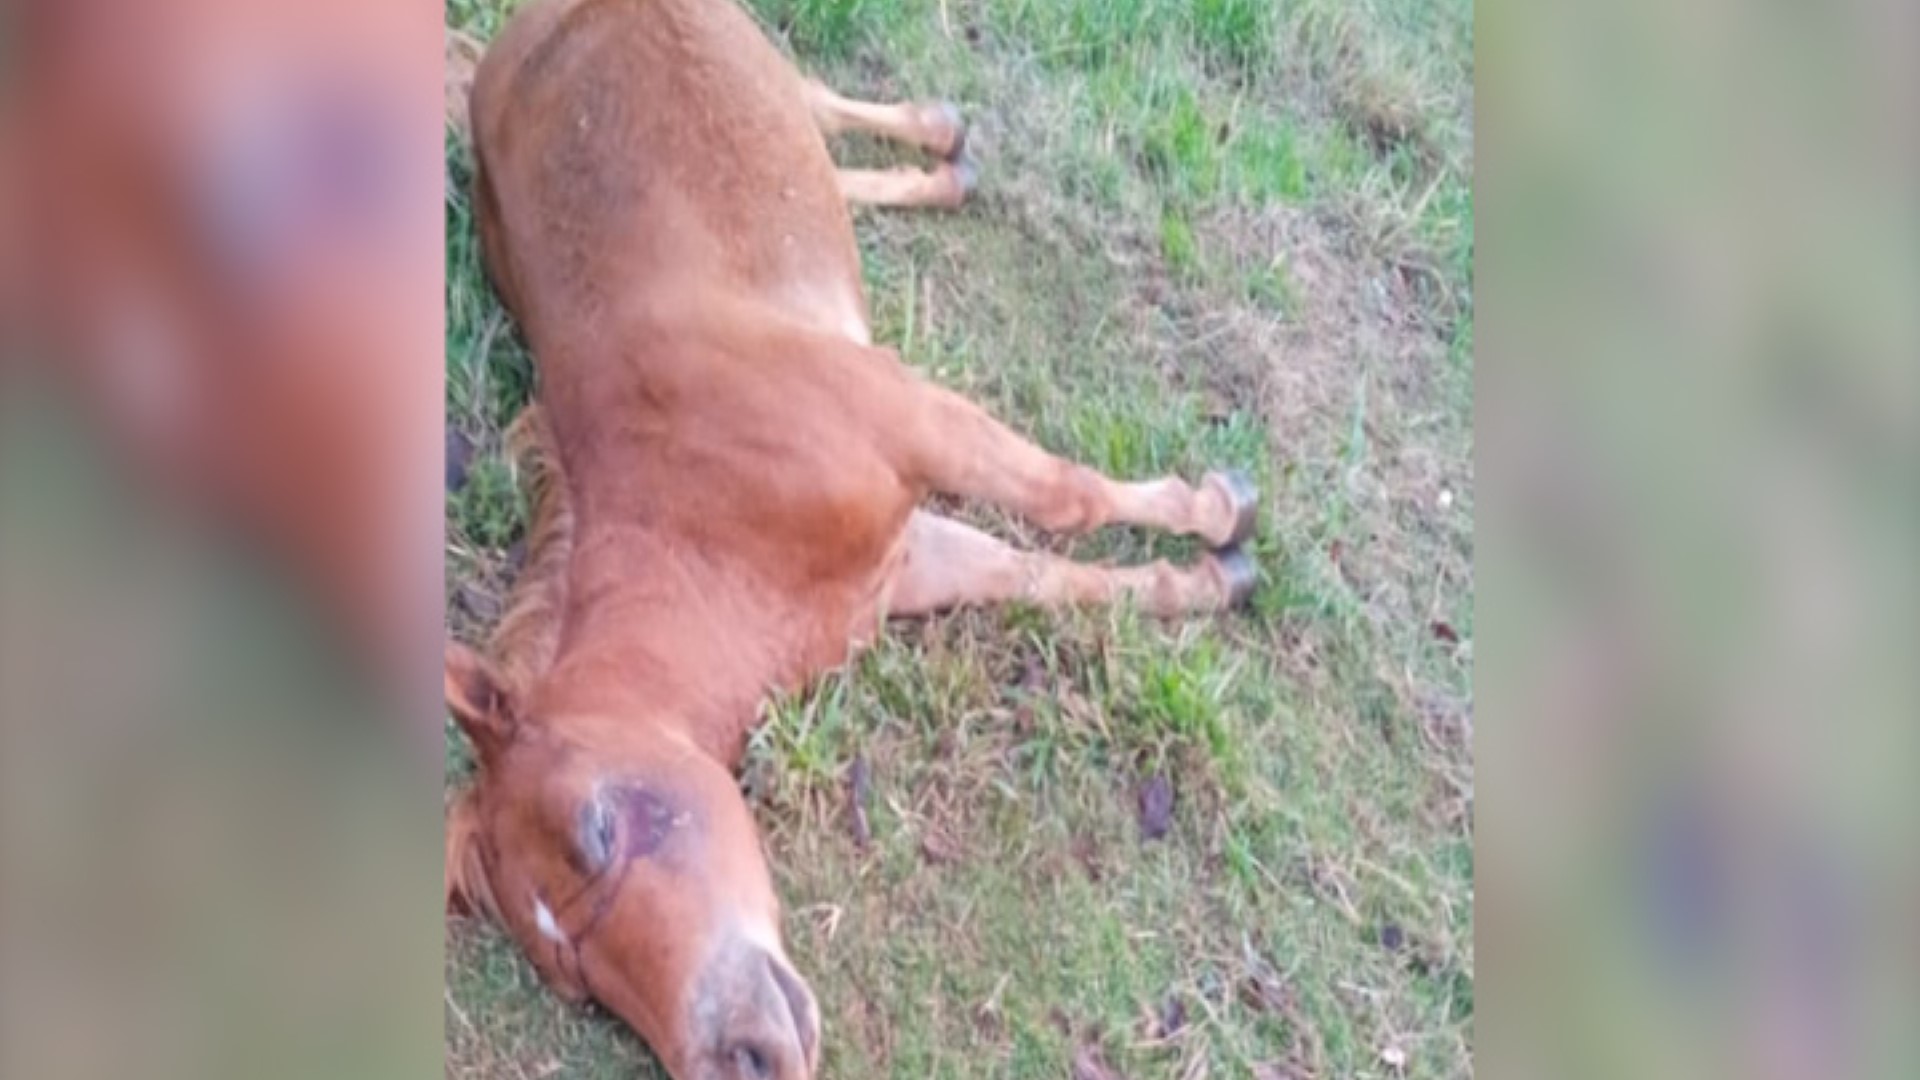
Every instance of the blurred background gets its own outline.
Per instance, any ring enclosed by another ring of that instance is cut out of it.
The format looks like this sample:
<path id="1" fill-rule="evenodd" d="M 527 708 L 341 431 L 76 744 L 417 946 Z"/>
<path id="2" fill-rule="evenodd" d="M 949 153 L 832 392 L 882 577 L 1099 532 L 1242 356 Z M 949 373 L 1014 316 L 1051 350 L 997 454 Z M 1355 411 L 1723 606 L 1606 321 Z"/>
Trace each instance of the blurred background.
<path id="1" fill-rule="evenodd" d="M 1477 455 L 1481 776 L 1490 800 L 1478 807 L 1479 1059 L 1492 1075 L 1804 1077 L 1920 1076 L 1920 804 L 1919 591 L 1920 549 L 1920 82 L 1920 8 L 1910 3 L 1538 5 L 1495 0 L 1480 7 Z"/>
<path id="2" fill-rule="evenodd" d="M 430 1076 L 440 1061 L 440 557 L 441 92 L 437 4 L 408 0 L 8 0 L 0 5 L 0 1074 L 10 1078 Z"/>

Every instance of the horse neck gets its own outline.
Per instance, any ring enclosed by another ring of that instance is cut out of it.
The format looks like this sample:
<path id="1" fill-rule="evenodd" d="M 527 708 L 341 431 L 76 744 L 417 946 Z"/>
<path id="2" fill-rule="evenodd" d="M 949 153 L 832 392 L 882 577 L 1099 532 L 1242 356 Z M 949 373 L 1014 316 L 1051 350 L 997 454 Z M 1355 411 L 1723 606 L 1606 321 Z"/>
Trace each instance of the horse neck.
<path id="1" fill-rule="evenodd" d="M 784 681 L 779 637 L 764 627 L 765 609 L 725 576 L 713 574 L 643 534 L 624 532 L 575 551 L 557 656 L 541 683 L 541 708 L 552 716 L 615 717 L 619 722 L 672 730 L 730 768 L 738 766 L 767 690 Z"/>

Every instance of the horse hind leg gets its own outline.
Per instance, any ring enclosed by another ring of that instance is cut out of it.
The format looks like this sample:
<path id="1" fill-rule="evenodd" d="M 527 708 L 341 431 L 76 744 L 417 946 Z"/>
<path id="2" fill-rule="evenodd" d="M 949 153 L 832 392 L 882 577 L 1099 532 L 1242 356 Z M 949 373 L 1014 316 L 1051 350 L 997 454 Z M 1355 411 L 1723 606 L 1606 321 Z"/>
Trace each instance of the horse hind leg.
<path id="1" fill-rule="evenodd" d="M 837 173 L 842 196 L 850 203 L 886 207 L 925 207 L 956 208 L 964 203 L 976 187 L 977 175 L 970 162 L 944 163 L 930 171 L 907 167 L 884 170 L 860 170 L 840 169 Z"/>
<path id="2" fill-rule="evenodd" d="M 1236 547 L 1250 538 L 1257 524 L 1258 491 L 1248 477 L 1236 471 L 1211 471 L 1195 486 L 1173 476 L 1127 483 L 1050 453 L 1014 432 L 964 396 L 924 383 L 915 437 L 917 471 L 930 487 L 946 494 L 983 500 L 1013 511 L 1052 533 L 1079 534 L 1111 524 L 1137 525 L 1200 538 L 1214 548 Z"/>
<path id="3" fill-rule="evenodd" d="M 1144 566 L 1118 567 L 1087 564 L 1052 555 L 1021 551 L 968 525 L 921 510 L 910 519 L 905 553 L 891 583 L 887 612 L 893 616 L 918 616 L 969 606 L 1024 602 L 1052 608 L 1112 604 L 1128 598 L 1158 618 L 1220 612 L 1246 603 L 1258 579 L 1254 564 L 1240 549 L 1211 553 L 1193 566 L 1177 567 L 1161 560 Z"/>
<path id="4" fill-rule="evenodd" d="M 923 149 L 944 161 L 956 162 L 966 153 L 967 128 L 957 108 L 949 102 L 937 101 L 885 104 L 860 101 L 844 97 L 817 80 L 805 80 L 806 101 L 822 134 L 830 138 L 848 131 L 862 131 Z"/>
<path id="5" fill-rule="evenodd" d="M 814 79 L 804 82 L 808 106 L 822 134 L 830 138 L 848 131 L 862 131 L 922 149 L 943 160 L 932 170 L 904 167 L 887 170 L 839 170 L 841 194 L 851 203 L 895 207 L 958 207 L 972 195 L 978 183 L 978 165 L 967 151 L 967 128 L 957 108 L 947 101 L 882 104 L 848 99 Z"/>

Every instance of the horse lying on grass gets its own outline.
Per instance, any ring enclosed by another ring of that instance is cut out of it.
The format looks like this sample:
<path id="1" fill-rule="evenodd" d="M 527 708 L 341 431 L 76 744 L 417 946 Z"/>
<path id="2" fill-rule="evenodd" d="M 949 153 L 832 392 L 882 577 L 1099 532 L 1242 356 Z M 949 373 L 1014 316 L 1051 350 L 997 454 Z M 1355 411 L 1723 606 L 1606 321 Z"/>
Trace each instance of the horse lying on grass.
<path id="1" fill-rule="evenodd" d="M 1255 571 L 1240 547 L 1254 527 L 1255 492 L 1236 474 L 1122 483 L 1046 453 L 872 343 L 848 203 L 957 206 L 974 183 L 963 126 L 950 106 L 854 103 L 802 78 L 727 0 L 540 0 L 520 10 L 479 63 L 470 104 L 478 225 L 490 276 L 530 342 L 541 375 L 538 397 L 518 429 L 542 466 L 527 564 L 485 658 L 456 645 L 446 654 L 446 702 L 478 753 L 478 778 L 449 811 L 448 902 L 503 922 L 553 989 L 571 1000 L 595 999 L 636 1028 L 678 1080 L 812 1077 L 820 1057 L 820 1010 L 785 955 L 768 865 L 734 775 L 764 697 L 842 663 L 890 617 L 1017 600 L 1050 606 L 1132 600 L 1159 615 L 1226 610 L 1249 595 Z M 934 492 L 994 502 L 1060 533 L 1125 522 L 1203 538 L 1214 550 L 1196 565 L 1108 568 L 1020 550 L 920 506 Z M 933 170 L 837 170 L 822 136 L 851 128 L 887 135 L 945 159 Z"/>

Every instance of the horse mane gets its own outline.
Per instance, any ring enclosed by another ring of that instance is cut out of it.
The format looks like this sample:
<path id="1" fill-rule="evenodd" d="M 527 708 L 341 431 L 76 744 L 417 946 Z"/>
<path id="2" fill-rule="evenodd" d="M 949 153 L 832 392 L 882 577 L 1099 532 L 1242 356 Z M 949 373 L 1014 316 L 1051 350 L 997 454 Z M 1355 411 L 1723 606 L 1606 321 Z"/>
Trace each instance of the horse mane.
<path id="1" fill-rule="evenodd" d="M 511 590 L 505 612 L 489 637 L 487 649 L 499 676 L 510 693 L 523 693 L 552 666 L 558 651 L 562 616 L 567 599 L 567 572 L 574 545 L 574 519 L 566 482 L 544 410 L 532 403 L 520 413 L 507 432 L 507 447 L 528 487 L 533 506 L 525 560 Z"/>

